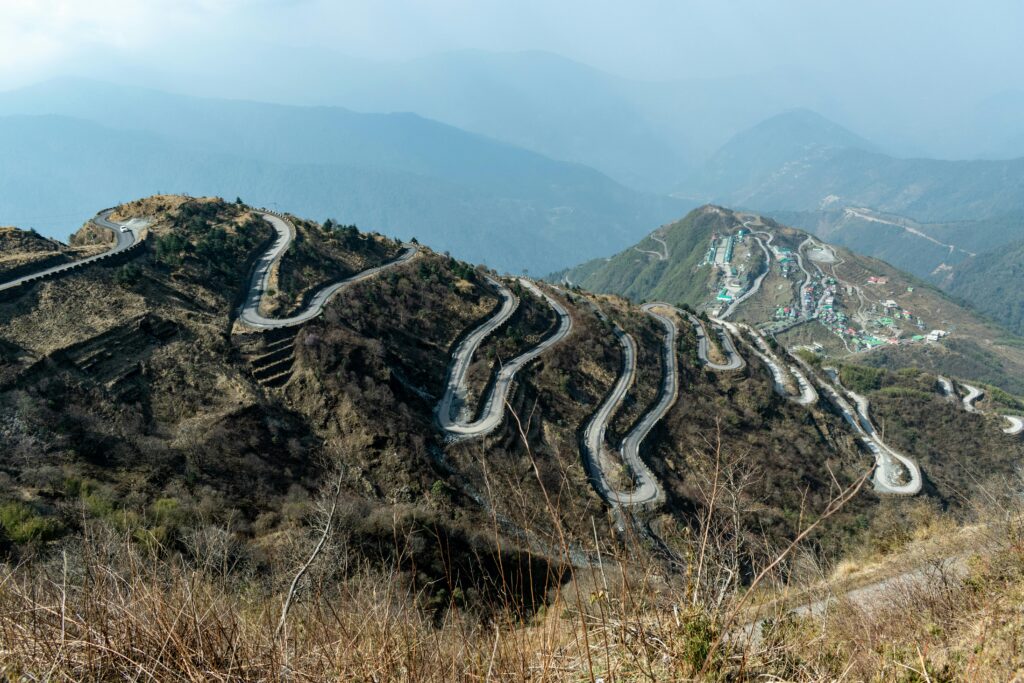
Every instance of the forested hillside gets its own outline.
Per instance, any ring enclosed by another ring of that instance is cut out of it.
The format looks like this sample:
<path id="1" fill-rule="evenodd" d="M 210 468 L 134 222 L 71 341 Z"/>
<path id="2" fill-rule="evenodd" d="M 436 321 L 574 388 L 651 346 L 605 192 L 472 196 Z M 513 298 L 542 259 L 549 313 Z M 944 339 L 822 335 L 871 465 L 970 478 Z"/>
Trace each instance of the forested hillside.
<path id="1" fill-rule="evenodd" d="M 1024 279 L 1024 241 L 1017 241 L 963 262 L 949 272 L 941 273 L 941 286 L 953 296 L 967 302 L 973 307 L 1004 325 L 1018 335 L 1024 334 L 1024 288 L 1021 284 Z"/>

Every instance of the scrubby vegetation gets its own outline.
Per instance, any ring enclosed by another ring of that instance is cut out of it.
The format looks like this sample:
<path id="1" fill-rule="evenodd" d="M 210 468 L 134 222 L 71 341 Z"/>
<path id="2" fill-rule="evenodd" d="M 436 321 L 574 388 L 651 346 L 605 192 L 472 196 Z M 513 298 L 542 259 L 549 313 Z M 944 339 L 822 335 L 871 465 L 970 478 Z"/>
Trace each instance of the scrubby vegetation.
<path id="1" fill-rule="evenodd" d="M 296 230 L 293 242 L 279 263 L 274 280 L 274 292 L 264 309 L 267 314 L 286 315 L 299 308 L 305 299 L 320 287 L 395 258 L 402 247 L 398 242 L 376 234 L 363 234 L 353 225 L 341 224 L 329 218 L 322 224 L 293 217 L 288 217 Z"/>
<path id="2" fill-rule="evenodd" d="M 667 504 L 655 510 L 611 511 L 595 493 L 579 458 L 581 432 L 621 371 L 621 350 L 600 308 L 640 343 L 638 384 L 613 428 L 621 435 L 653 400 L 661 377 L 661 327 L 623 300 L 547 288 L 571 311 L 574 332 L 516 376 L 505 423 L 485 439 L 448 445 L 432 424 L 452 349 L 498 302 L 480 269 L 431 251 L 341 292 L 318 319 L 276 336 L 230 326 L 256 250 L 270 238 L 270 228 L 240 203 L 158 196 L 119 208 L 118 216 L 151 215 L 151 243 L 128 263 L 41 283 L 0 304 L 0 669 L 11 678 L 193 680 L 471 680 L 721 680 L 883 677 L 906 666 L 931 675 L 1004 677 L 1003 639 L 986 641 L 974 665 L 958 655 L 976 613 L 1008 615 L 1004 602 L 1021 591 L 1020 577 L 1005 569 L 1019 546 L 1007 525 L 996 543 L 976 546 L 982 560 L 948 580 L 936 601 L 884 601 L 911 611 L 900 632 L 874 625 L 872 611 L 843 603 L 821 621 L 786 615 L 792 600 L 878 578 L 848 568 L 885 564 L 892 553 L 912 553 L 918 541 L 953 534 L 954 523 L 978 523 L 972 500 L 1006 501 L 1017 452 L 983 416 L 967 414 L 935 393 L 933 375 L 842 366 L 843 378 L 867 393 L 888 441 L 920 459 L 929 480 L 925 495 L 916 500 L 880 500 L 865 487 L 872 460 L 858 449 L 844 422 L 824 405 L 802 408 L 773 393 L 768 371 L 753 357 L 742 371 L 714 374 L 697 362 L 692 326 L 680 324 L 681 399 L 643 445 L 643 455 L 666 488 Z M 544 303 L 513 284 L 523 303 L 515 316 L 481 348 L 482 375 L 550 332 L 555 317 Z M 367 258 L 369 241 L 387 251 L 397 245 L 328 225 L 302 224 L 305 237 L 333 241 L 327 250 L 295 264 L 309 285 L 328 273 L 315 260 Z M 274 387 L 258 381 L 251 350 L 289 364 L 287 379 Z M 877 639 L 851 642 L 851 623 L 876 628 L 896 643 L 880 652 Z M 958 622 L 947 611 L 955 599 L 968 611 Z M 1012 407 L 1015 397 L 993 393 L 988 401 Z M 761 636 L 751 643 L 740 636 L 756 624 Z M 933 646 L 918 657 L 915 637 Z"/>

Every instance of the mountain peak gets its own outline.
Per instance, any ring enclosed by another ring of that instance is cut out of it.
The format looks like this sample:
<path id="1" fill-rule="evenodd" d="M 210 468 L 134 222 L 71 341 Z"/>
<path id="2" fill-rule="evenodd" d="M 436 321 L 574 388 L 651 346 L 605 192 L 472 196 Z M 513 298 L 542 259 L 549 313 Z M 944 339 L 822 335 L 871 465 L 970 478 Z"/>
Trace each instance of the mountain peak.
<path id="1" fill-rule="evenodd" d="M 721 201 L 726 196 L 734 203 L 743 204 L 742 199 L 765 179 L 773 177 L 784 166 L 798 160 L 836 150 L 854 149 L 871 152 L 878 151 L 872 143 L 840 125 L 811 110 L 805 109 L 793 109 L 775 115 L 734 136 L 685 182 L 677 194 L 692 199 Z M 728 188 L 730 192 L 723 194 L 723 188 Z"/>
<path id="2" fill-rule="evenodd" d="M 777 141 L 791 147 L 796 145 L 862 149 L 869 151 L 876 151 L 876 145 L 837 123 L 812 110 L 804 108 L 798 108 L 779 113 L 736 135 L 725 147 L 731 146 L 738 142 L 748 144 L 764 136 L 783 137 Z"/>

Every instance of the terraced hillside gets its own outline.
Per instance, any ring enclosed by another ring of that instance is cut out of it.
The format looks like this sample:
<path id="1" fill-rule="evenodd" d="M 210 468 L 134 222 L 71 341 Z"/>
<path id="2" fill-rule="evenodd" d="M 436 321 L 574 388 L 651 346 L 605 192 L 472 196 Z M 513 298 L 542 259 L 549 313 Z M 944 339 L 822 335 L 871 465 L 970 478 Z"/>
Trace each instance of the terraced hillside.
<path id="1" fill-rule="evenodd" d="M 315 586 L 327 603 L 368 577 L 384 577 L 423 613 L 442 621 L 457 613 L 532 615 L 559 595 L 559 586 L 598 566 L 626 575 L 691 576 L 702 529 L 716 528 L 715 565 L 696 571 L 701 592 L 737 593 L 818 515 L 805 548 L 824 566 L 906 527 L 925 504 L 966 516 L 984 481 L 1011 476 L 1024 453 L 1020 437 L 994 429 L 993 400 L 1010 412 L 1020 405 L 992 391 L 979 404 L 988 416 L 949 406 L 935 435 L 899 417 L 947 403 L 937 379 L 893 373 L 878 376 L 863 406 L 850 372 L 791 354 L 748 325 L 710 322 L 666 303 L 640 307 L 623 298 L 504 277 L 416 245 L 215 199 L 157 196 L 126 204 L 88 224 L 81 234 L 94 241 L 144 218 L 147 237 L 121 261 L 103 261 L 4 290 L 0 305 L 0 552 L 45 574 L 57 551 L 91 546 L 97 535 L 148 552 L 154 567 L 201 566 L 234 594 L 285 604 L 282 624 L 298 586 Z M 740 222 L 772 248 L 795 242 L 799 234 L 751 217 Z M 682 241 L 666 227 L 638 257 L 667 264 Z M 736 218 L 729 211 L 712 208 L 687 219 L 690 226 L 706 222 L 723 238 Z M 731 251 L 774 268 L 753 238 Z M 799 576 L 805 560 L 784 556 L 785 573 Z M 978 457 L 979 447 L 1000 449 L 1003 458 Z M 258 326 L 243 313 L 263 310 Z M 834 508 L 843 489 L 853 497 Z"/>

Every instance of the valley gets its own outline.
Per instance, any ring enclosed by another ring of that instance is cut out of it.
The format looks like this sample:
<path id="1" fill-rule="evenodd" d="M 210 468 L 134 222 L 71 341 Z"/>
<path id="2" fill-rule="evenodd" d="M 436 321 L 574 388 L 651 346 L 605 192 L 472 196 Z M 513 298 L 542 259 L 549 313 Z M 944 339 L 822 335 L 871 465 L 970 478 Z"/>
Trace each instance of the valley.
<path id="1" fill-rule="evenodd" d="M 912 399 L 936 404 L 969 441 L 905 440 L 885 393 L 864 389 L 852 357 L 785 347 L 786 335 L 814 328 L 834 338 L 830 351 L 862 344 L 827 327 L 841 302 L 868 300 L 868 285 L 851 279 L 844 251 L 762 218 L 711 207 L 687 218 L 711 222 L 689 254 L 673 225 L 658 229 L 655 249 L 626 251 L 623 258 L 671 271 L 679 259 L 694 266 L 681 286 L 701 295 L 703 312 L 678 299 L 644 304 L 472 266 L 419 245 L 216 199 L 156 195 L 102 212 L 80 232 L 103 253 L 18 276 L 0 285 L 0 404 L 10 417 L 2 427 L 7 450 L 1 496 L 19 495 L 18 510 L 45 530 L 29 536 L 5 525 L 6 551 L 17 557 L 104 524 L 185 552 L 203 525 L 228 523 L 246 570 L 273 577 L 288 569 L 288 553 L 309 539 L 326 484 L 349 511 L 341 533 L 371 572 L 391 565 L 395 580 L 444 614 L 457 591 L 474 611 L 513 599 L 524 614 L 539 610 L 566 575 L 608 565 L 626 572 L 623 548 L 675 575 L 689 564 L 686 528 L 700 531 L 713 464 L 744 480 L 729 525 L 736 544 L 727 584 L 740 590 L 753 576 L 741 566 L 771 561 L 763 540 L 777 548 L 800 533 L 799 505 L 828 521 L 813 538 L 823 560 L 859 549 L 889 516 L 908 514 L 922 498 L 958 509 L 966 475 L 949 466 L 972 456 L 990 473 L 1010 473 L 1024 451 L 1013 396 L 942 376 Z M 919 386 L 928 378 L 880 370 L 877 382 Z M 757 320 L 786 291 L 792 318 Z M 419 546 L 411 556 L 393 556 L 388 538 L 397 533 Z M 967 409 L 957 409 L 945 397 L 946 385 L 963 387 Z M 1000 444 L 1004 458 L 978 457 L 978 439 Z M 510 566 L 519 568 L 511 588 L 494 592 Z M 700 578 L 699 585 L 718 592 L 722 574 Z M 851 489 L 860 493 L 832 511 L 836 494 Z M 487 557 L 485 569 L 469 569 L 474 557 Z"/>
<path id="2" fill-rule="evenodd" d="M 214 0 L 81 2 L 0 2 L 0 565 L 0 680 L 69 682 L 678 683 L 1024 681 L 1024 70 L 1024 5 L 1007 0 L 978 3 L 663 2 L 396 3 Z"/>

